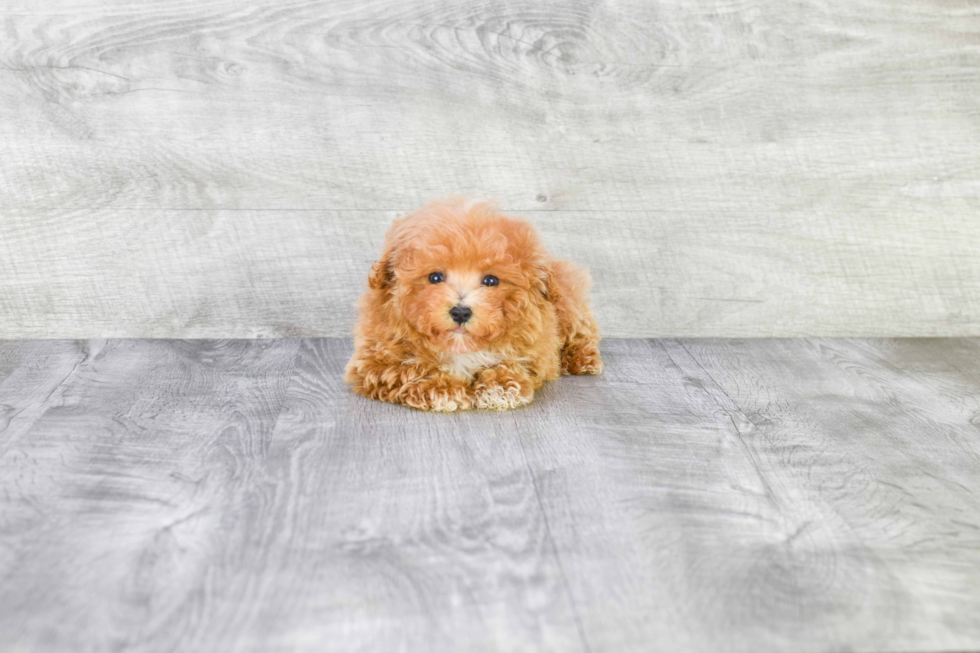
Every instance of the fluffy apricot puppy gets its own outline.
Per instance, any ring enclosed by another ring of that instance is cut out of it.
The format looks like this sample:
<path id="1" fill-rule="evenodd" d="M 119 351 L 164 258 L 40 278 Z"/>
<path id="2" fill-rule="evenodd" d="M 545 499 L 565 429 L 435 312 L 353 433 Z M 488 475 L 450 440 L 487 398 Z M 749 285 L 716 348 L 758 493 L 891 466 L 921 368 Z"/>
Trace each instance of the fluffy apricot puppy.
<path id="1" fill-rule="evenodd" d="M 503 215 L 488 203 L 458 199 L 431 203 L 415 213 L 395 221 L 387 234 L 381 258 L 373 265 L 368 278 L 369 288 L 359 301 L 360 317 L 355 329 L 355 352 L 346 369 L 345 380 L 362 396 L 425 410 L 450 411 L 478 408 L 504 410 L 528 404 L 537 388 L 563 374 L 601 374 L 598 328 L 588 304 L 589 278 L 587 271 L 549 256 L 532 226 L 519 218 Z"/>

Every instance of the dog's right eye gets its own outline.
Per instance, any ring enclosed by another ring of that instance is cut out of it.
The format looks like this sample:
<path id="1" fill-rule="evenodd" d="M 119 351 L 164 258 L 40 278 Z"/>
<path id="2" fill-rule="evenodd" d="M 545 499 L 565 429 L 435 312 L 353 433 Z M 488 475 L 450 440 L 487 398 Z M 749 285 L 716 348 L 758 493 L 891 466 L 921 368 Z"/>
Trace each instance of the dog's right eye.
<path id="1" fill-rule="evenodd" d="M 439 272 L 432 272 L 428 277 L 429 282 L 432 284 L 437 284 L 442 282 L 446 279 L 443 274 Z"/>

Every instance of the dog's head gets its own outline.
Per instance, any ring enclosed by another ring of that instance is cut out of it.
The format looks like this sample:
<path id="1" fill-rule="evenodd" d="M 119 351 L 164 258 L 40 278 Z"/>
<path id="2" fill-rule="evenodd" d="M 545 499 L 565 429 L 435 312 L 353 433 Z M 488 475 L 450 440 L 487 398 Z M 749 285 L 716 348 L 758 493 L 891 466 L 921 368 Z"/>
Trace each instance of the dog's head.
<path id="1" fill-rule="evenodd" d="M 525 221 L 499 213 L 489 204 L 456 200 L 431 204 L 419 211 L 396 221 L 388 231 L 382 257 L 373 265 L 368 283 L 381 297 L 382 320 L 403 321 L 424 337 L 434 350 L 455 353 L 474 352 L 517 332 L 532 333 L 540 327 L 542 302 L 547 301 L 549 272 L 547 255 L 533 227 Z"/>

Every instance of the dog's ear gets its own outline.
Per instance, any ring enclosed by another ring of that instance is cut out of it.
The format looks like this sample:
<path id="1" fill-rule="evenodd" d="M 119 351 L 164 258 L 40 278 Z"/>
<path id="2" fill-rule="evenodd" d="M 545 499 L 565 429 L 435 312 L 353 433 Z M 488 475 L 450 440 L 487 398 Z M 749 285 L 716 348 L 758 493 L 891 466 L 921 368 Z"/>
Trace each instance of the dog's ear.
<path id="1" fill-rule="evenodd" d="M 539 283 L 538 288 L 542 295 L 553 304 L 559 302 L 561 295 L 561 287 L 558 281 L 554 265 L 550 262 L 546 262 L 541 267 L 539 273 Z"/>
<path id="2" fill-rule="evenodd" d="M 374 263 L 368 276 L 368 283 L 370 288 L 375 289 L 381 289 L 390 286 L 394 281 L 394 274 L 391 262 L 391 250 L 387 250 L 380 259 Z"/>

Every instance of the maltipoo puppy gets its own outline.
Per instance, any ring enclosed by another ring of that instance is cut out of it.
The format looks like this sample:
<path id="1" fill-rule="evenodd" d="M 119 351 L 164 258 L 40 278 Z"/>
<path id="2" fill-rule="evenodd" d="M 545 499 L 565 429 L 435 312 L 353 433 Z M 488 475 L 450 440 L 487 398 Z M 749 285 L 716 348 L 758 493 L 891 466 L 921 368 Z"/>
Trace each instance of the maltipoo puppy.
<path id="1" fill-rule="evenodd" d="M 368 289 L 359 302 L 360 316 L 355 329 L 355 352 L 346 369 L 345 380 L 362 396 L 425 410 L 450 411 L 478 408 L 504 410 L 529 404 L 535 390 L 562 374 L 601 374 L 598 328 L 588 303 L 590 280 L 587 271 L 549 256 L 532 225 L 516 217 L 503 215 L 488 203 L 454 199 L 429 204 L 417 212 L 395 221 L 388 231 L 382 255 L 369 272 Z"/>

